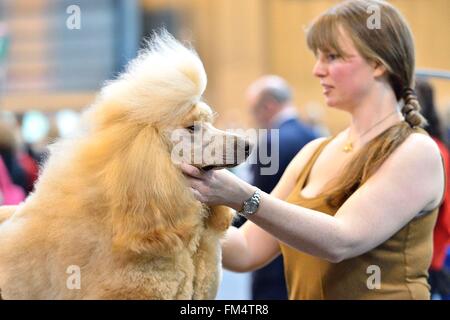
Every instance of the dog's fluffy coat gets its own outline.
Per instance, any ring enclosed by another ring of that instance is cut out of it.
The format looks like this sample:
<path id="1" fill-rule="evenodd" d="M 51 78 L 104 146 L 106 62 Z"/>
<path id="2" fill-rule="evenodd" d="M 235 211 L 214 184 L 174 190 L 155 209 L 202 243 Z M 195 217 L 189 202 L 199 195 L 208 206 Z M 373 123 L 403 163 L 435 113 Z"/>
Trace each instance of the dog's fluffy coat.
<path id="1" fill-rule="evenodd" d="M 170 158 L 171 143 L 169 137 L 171 130 L 186 125 L 186 119 L 196 117 L 201 96 L 206 86 L 206 75 L 200 60 L 194 52 L 181 45 L 168 34 L 163 32 L 153 40 L 127 68 L 125 73 L 104 87 L 96 102 L 83 115 L 84 130 L 78 137 L 61 141 L 52 146 L 51 154 L 39 179 L 34 193 L 19 207 L 0 207 L 0 288 L 4 299 L 210 299 L 215 297 L 220 279 L 221 254 L 219 241 L 231 222 L 231 214 L 225 207 L 207 208 L 195 199 L 187 187 L 185 178 Z M 69 283 L 73 276 L 71 266 L 80 267 L 80 288 L 74 288 Z"/>

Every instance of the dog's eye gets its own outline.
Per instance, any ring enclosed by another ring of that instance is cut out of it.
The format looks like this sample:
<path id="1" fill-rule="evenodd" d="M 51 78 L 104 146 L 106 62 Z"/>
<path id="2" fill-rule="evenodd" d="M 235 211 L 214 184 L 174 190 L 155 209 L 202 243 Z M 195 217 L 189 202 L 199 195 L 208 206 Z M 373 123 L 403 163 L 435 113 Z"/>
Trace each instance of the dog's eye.
<path id="1" fill-rule="evenodd" d="M 198 125 L 193 125 L 185 128 L 190 132 L 195 132 L 199 130 L 200 128 L 200 126 Z"/>

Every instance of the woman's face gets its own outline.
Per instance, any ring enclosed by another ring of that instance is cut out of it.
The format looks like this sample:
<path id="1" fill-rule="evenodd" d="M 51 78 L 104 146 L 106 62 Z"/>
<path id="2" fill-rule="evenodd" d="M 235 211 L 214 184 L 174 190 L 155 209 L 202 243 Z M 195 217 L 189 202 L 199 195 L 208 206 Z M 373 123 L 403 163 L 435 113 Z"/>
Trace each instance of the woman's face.
<path id="1" fill-rule="evenodd" d="M 374 66 L 370 64 L 359 54 L 352 41 L 342 29 L 341 36 L 339 40 L 339 44 L 347 56 L 342 58 L 335 52 L 322 52 L 319 49 L 316 56 L 317 60 L 313 70 L 313 74 L 318 77 L 328 106 L 337 108 L 348 111 L 352 111 L 368 94 L 375 80 L 375 70 Z"/>

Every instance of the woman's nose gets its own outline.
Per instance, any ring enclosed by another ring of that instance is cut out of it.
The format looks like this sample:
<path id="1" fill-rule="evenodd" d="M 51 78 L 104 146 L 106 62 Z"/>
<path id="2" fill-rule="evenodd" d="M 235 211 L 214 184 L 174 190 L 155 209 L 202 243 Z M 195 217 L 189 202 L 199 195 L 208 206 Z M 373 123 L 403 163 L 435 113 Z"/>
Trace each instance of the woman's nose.
<path id="1" fill-rule="evenodd" d="M 320 77 L 324 77 L 326 74 L 326 66 L 319 60 L 318 59 L 313 68 L 313 75 L 320 78 Z"/>

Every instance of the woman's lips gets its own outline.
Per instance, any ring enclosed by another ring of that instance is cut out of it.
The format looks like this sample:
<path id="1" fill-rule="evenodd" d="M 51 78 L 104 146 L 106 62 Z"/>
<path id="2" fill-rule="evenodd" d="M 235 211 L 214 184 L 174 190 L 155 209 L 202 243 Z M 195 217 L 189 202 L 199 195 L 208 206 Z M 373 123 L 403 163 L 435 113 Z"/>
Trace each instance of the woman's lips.
<path id="1" fill-rule="evenodd" d="M 328 85 L 324 84 L 321 84 L 323 88 L 323 94 L 328 94 L 331 90 L 332 88 L 333 90 L 333 86 Z"/>

